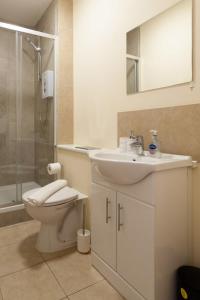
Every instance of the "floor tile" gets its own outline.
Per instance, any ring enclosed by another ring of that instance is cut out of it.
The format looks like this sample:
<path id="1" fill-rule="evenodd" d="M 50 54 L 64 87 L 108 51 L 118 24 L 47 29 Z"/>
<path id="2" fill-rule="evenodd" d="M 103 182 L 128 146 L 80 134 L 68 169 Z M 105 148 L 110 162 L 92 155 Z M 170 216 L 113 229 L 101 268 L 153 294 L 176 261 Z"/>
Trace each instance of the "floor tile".
<path id="1" fill-rule="evenodd" d="M 0 247 L 2 247 L 19 242 L 28 237 L 32 235 L 36 235 L 39 230 L 40 226 L 40 223 L 36 221 L 27 221 L 29 222 L 25 222 L 15 225 L 8 226 L 0 228 Z"/>
<path id="2" fill-rule="evenodd" d="M 116 290 L 111 287 L 105 280 L 102 281 L 97 283 L 81 291 L 70 296 L 69 297 L 70 300 L 123 300 L 125 299 L 121 297 Z"/>
<path id="3" fill-rule="evenodd" d="M 73 252 L 76 251 L 76 247 L 73 247 L 63 250 L 51 253 L 41 253 L 41 255 L 45 261 L 51 260 L 57 257 L 62 257 L 60 256 L 68 255 Z"/>
<path id="4" fill-rule="evenodd" d="M 3 297 L 3 300 L 57 300 L 64 299 L 65 296 L 57 282 L 52 274 L 49 270 L 46 264 L 41 264 L 25 270 L 7 276 L 0 279 L 0 285 Z"/>
<path id="5" fill-rule="evenodd" d="M 51 260 L 47 261 L 47 263 L 53 272 L 62 287 L 67 295 L 69 295 L 80 290 L 89 286 L 103 279 L 101 275 L 91 266 L 91 255 L 83 255 L 77 252 L 78 251 L 74 251 L 64 256 L 60 256 Z"/>
<path id="6" fill-rule="evenodd" d="M 14 244 L 3 247 L 0 248 L 0 276 L 3 276 L 23 269 L 37 264 L 42 262 L 43 260 L 41 256 L 37 250 L 35 248 L 35 239 L 33 238 L 26 238 L 26 239 L 22 241 L 19 243 Z"/>
<path id="7" fill-rule="evenodd" d="M 33 220 L 32 221 L 24 222 L 21 226 L 25 232 L 26 235 L 27 233 L 27 236 L 32 235 L 34 235 L 38 233 L 40 229 L 41 223 L 39 221 Z M 19 224 L 18 226 L 20 226 Z"/>

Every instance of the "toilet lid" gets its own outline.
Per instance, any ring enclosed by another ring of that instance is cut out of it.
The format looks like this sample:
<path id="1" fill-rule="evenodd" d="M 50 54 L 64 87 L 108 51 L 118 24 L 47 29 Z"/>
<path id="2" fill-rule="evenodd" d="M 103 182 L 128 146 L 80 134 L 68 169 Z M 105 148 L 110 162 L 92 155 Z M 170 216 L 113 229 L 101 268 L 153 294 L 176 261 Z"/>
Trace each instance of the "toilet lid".
<path id="1" fill-rule="evenodd" d="M 42 208 L 44 206 L 53 206 L 69 202 L 78 198 L 79 194 L 77 191 L 72 188 L 68 187 L 64 187 L 48 198 L 42 206 L 41 204 Z M 34 192 L 40 189 L 41 188 L 36 188 L 38 189 L 33 189 L 29 191 L 24 193 L 22 197 L 25 202 L 29 202 L 28 197 Z"/>

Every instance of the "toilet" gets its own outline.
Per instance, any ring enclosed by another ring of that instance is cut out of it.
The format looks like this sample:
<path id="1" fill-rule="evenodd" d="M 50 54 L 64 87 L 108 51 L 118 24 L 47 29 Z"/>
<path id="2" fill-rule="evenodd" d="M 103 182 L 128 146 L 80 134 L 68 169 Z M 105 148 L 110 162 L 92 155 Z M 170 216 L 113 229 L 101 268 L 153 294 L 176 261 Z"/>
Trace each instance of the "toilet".
<path id="1" fill-rule="evenodd" d="M 51 253 L 75 246 L 77 238 L 76 235 L 78 229 L 81 228 L 82 222 L 82 214 L 83 200 L 87 198 L 87 196 L 77 191 L 78 197 L 74 199 L 67 198 L 67 187 L 65 187 L 47 199 L 45 203 L 41 206 L 32 206 L 28 200 L 28 197 L 35 192 L 39 190 L 39 188 L 33 189 L 28 191 L 23 194 L 22 199 L 25 206 L 26 211 L 32 218 L 41 222 L 41 226 L 40 231 L 38 234 L 36 245 L 36 249 L 41 252 Z"/>

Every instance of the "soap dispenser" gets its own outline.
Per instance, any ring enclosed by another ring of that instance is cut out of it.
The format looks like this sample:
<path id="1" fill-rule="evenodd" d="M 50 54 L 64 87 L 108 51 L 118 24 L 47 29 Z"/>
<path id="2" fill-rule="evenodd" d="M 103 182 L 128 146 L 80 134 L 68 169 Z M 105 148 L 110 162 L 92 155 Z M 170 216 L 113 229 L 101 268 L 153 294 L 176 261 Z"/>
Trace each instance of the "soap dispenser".
<path id="1" fill-rule="evenodd" d="M 151 129 L 153 130 L 150 130 L 151 135 L 152 133 L 152 141 L 150 145 L 149 146 L 149 152 L 151 156 L 159 158 L 161 156 L 160 151 L 160 145 L 158 139 L 158 134 L 157 130 Z"/>

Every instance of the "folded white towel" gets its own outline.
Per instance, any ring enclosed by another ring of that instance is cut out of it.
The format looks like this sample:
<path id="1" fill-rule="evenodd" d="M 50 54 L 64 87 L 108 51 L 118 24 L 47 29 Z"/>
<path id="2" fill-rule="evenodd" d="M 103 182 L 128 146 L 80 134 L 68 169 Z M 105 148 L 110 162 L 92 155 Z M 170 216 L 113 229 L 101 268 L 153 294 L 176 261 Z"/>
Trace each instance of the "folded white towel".
<path id="1" fill-rule="evenodd" d="M 56 204 L 54 203 L 58 204 L 56 205 L 69 202 L 77 199 L 79 194 L 78 191 L 74 190 L 74 189 L 67 186 L 66 186 L 55 193 L 51 196 L 45 201 L 44 206 L 50 206 Z"/>
<path id="2" fill-rule="evenodd" d="M 57 180 L 45 186 L 34 192 L 32 193 L 34 194 L 29 195 L 27 200 L 34 206 L 40 206 L 52 195 L 67 185 L 67 181 L 65 180 Z"/>

